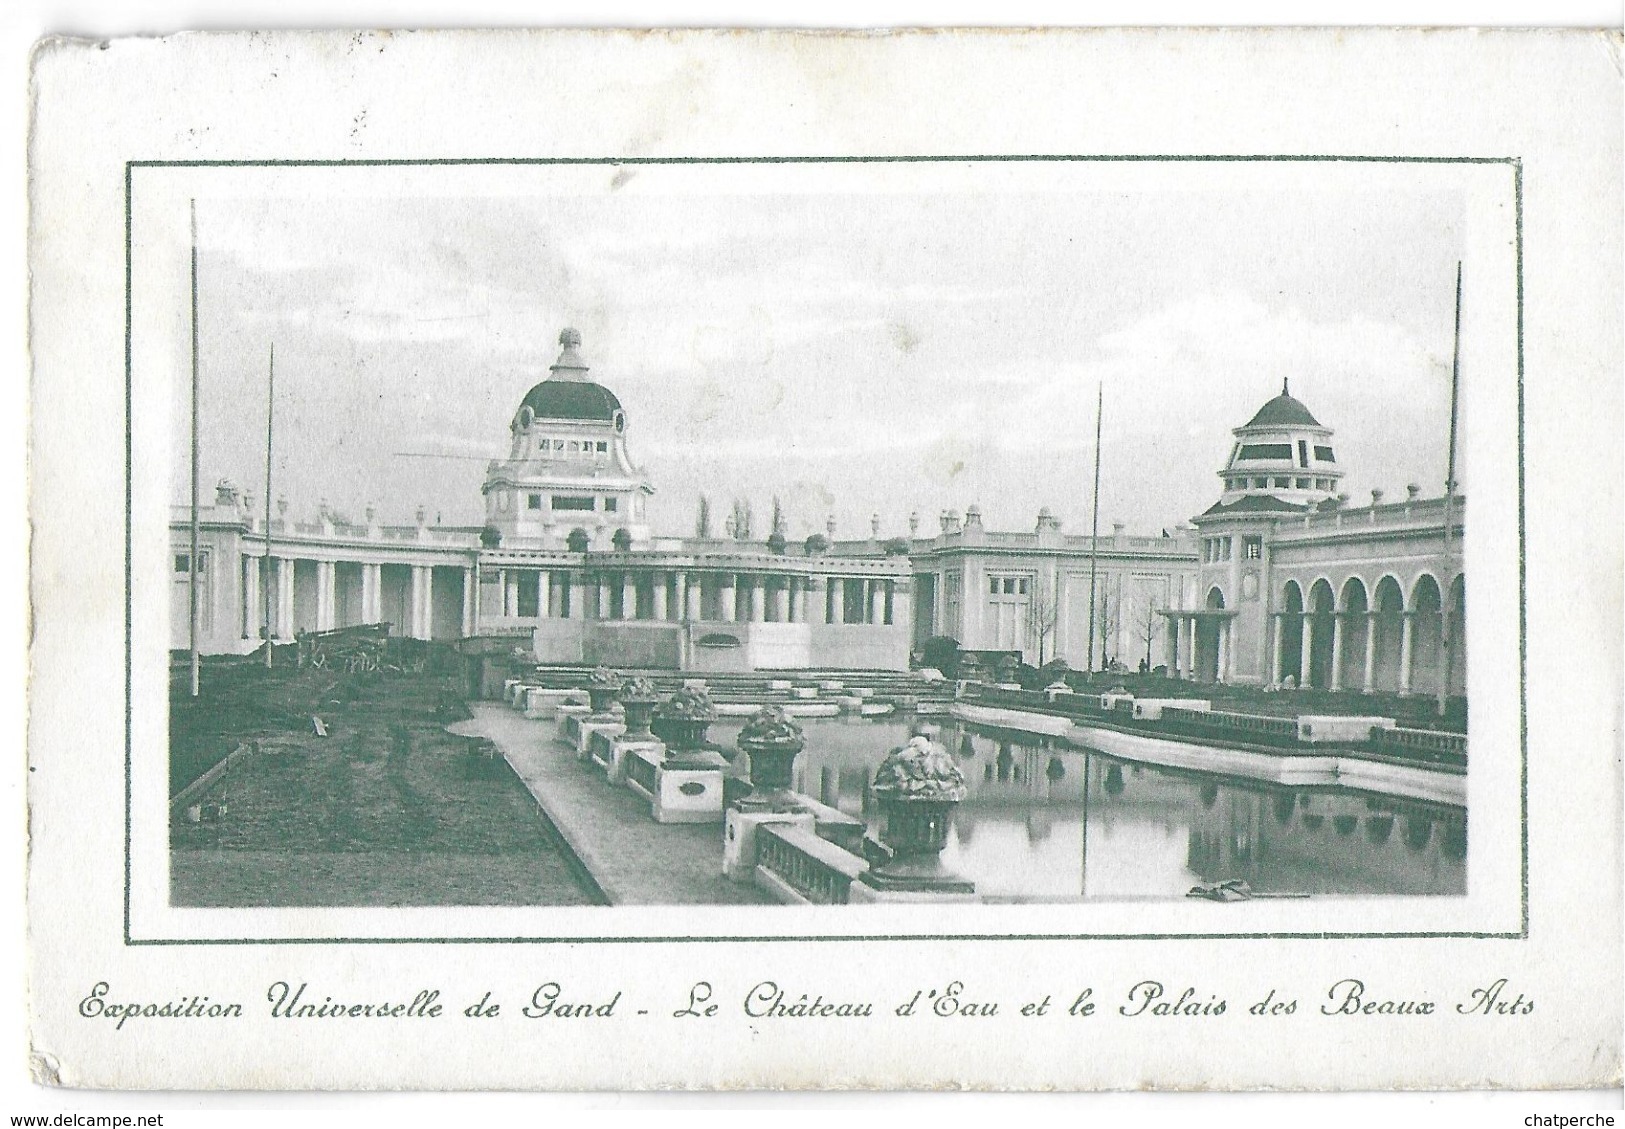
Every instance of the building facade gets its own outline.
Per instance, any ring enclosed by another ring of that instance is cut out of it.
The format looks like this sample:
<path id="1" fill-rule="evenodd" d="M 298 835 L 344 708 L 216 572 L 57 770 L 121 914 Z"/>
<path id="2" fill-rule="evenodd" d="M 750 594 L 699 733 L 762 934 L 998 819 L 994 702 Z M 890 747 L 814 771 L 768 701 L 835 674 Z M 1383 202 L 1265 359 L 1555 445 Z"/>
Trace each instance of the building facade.
<path id="1" fill-rule="evenodd" d="M 1220 475 L 1224 490 L 1216 504 L 1192 521 L 1197 531 L 1196 601 L 1166 610 L 1165 661 L 1170 670 L 1197 681 L 1423 694 L 1465 694 L 1464 497 L 1424 499 L 1413 484 L 1402 501 L 1385 502 L 1382 490 L 1373 490 L 1370 506 L 1351 507 L 1336 489 L 1340 475 L 1331 434 L 1284 386 L 1247 424 L 1235 430 L 1236 444 Z"/>
<path id="2" fill-rule="evenodd" d="M 509 425 L 509 457 L 487 464 L 483 527 L 432 525 L 421 508 L 410 526 L 345 521 L 323 503 L 314 522 L 289 520 L 285 499 L 268 525 L 253 498 L 224 481 L 200 515 L 199 640 L 204 653 L 248 653 L 266 637 L 289 642 L 300 632 L 386 622 L 398 634 L 437 641 L 491 635 L 529 639 L 539 661 L 710 670 L 825 668 L 903 669 L 932 636 L 949 636 L 966 649 L 1018 651 L 1033 666 L 1059 657 L 1076 669 L 1156 669 L 1197 681 L 1415 693 L 1464 692 L 1466 675 L 1462 499 L 1424 499 L 1413 485 L 1404 500 L 1349 507 L 1332 434 L 1285 388 L 1236 431 L 1216 504 L 1187 525 L 1156 535 L 1129 534 L 1121 523 L 1097 538 L 1066 534 L 1046 508 L 1030 532 L 989 532 L 977 507 L 940 514 L 936 532 L 881 540 L 878 516 L 865 540 L 810 539 L 808 544 L 659 535 L 649 527 L 644 506 L 656 488 L 627 448 L 628 418 L 614 392 L 590 379 L 577 332 L 565 329 L 549 377 L 526 392 Z M 188 647 L 189 513 L 180 506 L 172 514 L 172 647 Z"/>
<path id="3" fill-rule="evenodd" d="M 500 634 L 530 640 L 539 661 L 710 670 L 835 667 L 907 669 L 912 616 L 907 556 L 803 552 L 802 548 L 731 539 L 656 537 L 646 524 L 645 501 L 655 488 L 627 451 L 627 417 L 614 393 L 589 379 L 577 332 L 566 329 L 549 377 L 526 393 L 510 424 L 509 456 L 489 463 L 483 488 L 486 522 L 482 528 L 431 525 L 420 508 L 415 526 L 380 525 L 370 507 L 364 524 L 345 521 L 323 504 L 315 522 L 289 521 L 285 500 L 268 524 L 250 496 L 224 481 L 200 515 L 199 638 L 204 653 L 248 653 L 270 638 L 290 642 L 298 633 L 386 622 L 394 633 L 431 641 Z M 177 506 L 172 518 L 172 647 L 189 646 L 189 510 Z"/>
<path id="4" fill-rule="evenodd" d="M 1130 535 L 1121 523 L 1100 538 L 1066 535 L 1048 509 L 1041 510 L 1031 534 L 985 531 L 978 507 L 972 506 L 964 514 L 943 513 L 938 536 L 913 542 L 917 650 L 932 636 L 949 636 L 969 650 L 1020 651 L 1024 661 L 1035 667 L 1058 657 L 1075 669 L 1098 669 L 1114 664 L 1130 669 L 1149 668 L 1162 661 L 1163 610 L 1188 606 L 1194 598 L 1197 573 L 1195 543 L 1188 528 L 1164 535 Z"/>

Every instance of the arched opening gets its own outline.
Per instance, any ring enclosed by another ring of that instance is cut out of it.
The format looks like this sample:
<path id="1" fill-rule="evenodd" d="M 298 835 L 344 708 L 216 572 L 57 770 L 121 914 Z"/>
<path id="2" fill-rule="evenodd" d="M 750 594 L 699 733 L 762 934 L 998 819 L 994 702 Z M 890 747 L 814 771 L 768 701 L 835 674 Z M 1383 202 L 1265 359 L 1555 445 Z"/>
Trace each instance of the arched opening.
<path id="1" fill-rule="evenodd" d="M 1342 618 L 1341 645 L 1339 656 L 1340 688 L 1368 690 L 1370 675 L 1366 668 L 1367 642 L 1370 631 L 1367 594 L 1363 580 L 1352 576 L 1343 586 L 1341 601 Z"/>
<path id="2" fill-rule="evenodd" d="M 1205 682 L 1218 682 L 1220 677 L 1220 635 L 1225 624 L 1220 617 L 1204 616 L 1196 620 L 1196 644 L 1195 667 L 1197 680 Z M 1224 595 L 1216 585 L 1208 592 L 1204 606 L 1210 610 L 1222 610 L 1225 606 Z"/>
<path id="3" fill-rule="evenodd" d="M 1403 626 L 1403 595 L 1398 584 L 1392 576 L 1384 576 L 1378 583 L 1375 594 L 1375 613 L 1371 622 L 1373 637 L 1373 690 L 1396 693 L 1400 687 L 1400 673 Z"/>
<path id="4" fill-rule="evenodd" d="M 1438 692 L 1443 672 L 1443 652 L 1441 644 L 1441 623 L 1442 601 L 1438 584 L 1431 575 L 1423 574 L 1413 588 L 1411 605 L 1412 623 L 1411 671 L 1410 690 L 1419 694 L 1434 694 Z"/>
<path id="5" fill-rule="evenodd" d="M 1335 600 L 1330 584 L 1322 578 L 1311 587 L 1308 613 L 1310 621 L 1310 650 L 1307 676 L 1303 684 L 1319 688 L 1327 688 L 1331 681 Z"/>
<path id="6" fill-rule="evenodd" d="M 1450 595 L 1449 644 L 1451 649 L 1450 668 L 1450 693 L 1454 695 L 1466 695 L 1466 672 L 1467 662 L 1464 576 L 1459 573 L 1451 583 Z"/>
<path id="7" fill-rule="evenodd" d="M 1289 580 L 1284 587 L 1281 606 L 1281 620 L 1278 634 L 1280 649 L 1277 664 L 1280 680 L 1290 677 L 1296 682 L 1301 676 L 1301 647 L 1303 612 L 1303 603 L 1301 591 L 1297 583 Z"/>

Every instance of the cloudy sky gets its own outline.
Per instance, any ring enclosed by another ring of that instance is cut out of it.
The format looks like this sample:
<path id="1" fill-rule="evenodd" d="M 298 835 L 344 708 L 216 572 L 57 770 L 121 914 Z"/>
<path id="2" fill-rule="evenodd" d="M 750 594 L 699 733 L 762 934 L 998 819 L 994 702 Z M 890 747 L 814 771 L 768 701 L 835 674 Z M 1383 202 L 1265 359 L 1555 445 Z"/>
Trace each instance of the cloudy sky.
<path id="1" fill-rule="evenodd" d="M 1261 185 L 1140 192 L 1025 190 L 989 177 L 937 190 L 826 193 L 626 191 L 606 172 L 602 191 L 422 198 L 331 193 L 198 203 L 204 485 L 226 476 L 263 495 L 265 354 L 277 349 L 277 490 L 303 515 L 324 499 L 354 517 L 371 501 L 384 521 L 406 521 L 420 502 L 448 523 L 478 524 L 484 458 L 506 455 L 508 423 L 529 386 L 547 376 L 562 326 L 579 328 L 592 377 L 616 392 L 629 415 L 629 445 L 658 488 L 650 512 L 657 533 L 690 533 L 701 492 L 719 513 L 743 496 L 763 515 L 778 494 L 799 537 L 835 515 L 842 536 L 865 531 L 876 512 L 886 534 L 902 532 L 912 511 L 931 529 L 940 510 L 980 504 L 990 528 L 1028 530 L 1044 504 L 1073 532 L 1088 531 L 1096 385 L 1105 391 L 1101 519 L 1156 533 L 1210 506 L 1234 428 L 1281 388 L 1282 378 L 1336 436 L 1347 489 L 1361 501 L 1375 485 L 1396 496 L 1413 480 L 1435 495 L 1443 488 L 1455 266 L 1463 248 L 1463 201 L 1456 191 L 1375 192 Z M 184 447 L 174 460 L 174 498 L 186 497 Z M 186 389 L 176 385 L 176 435 L 185 436 Z M 658 168 L 635 172 L 658 189 Z"/>

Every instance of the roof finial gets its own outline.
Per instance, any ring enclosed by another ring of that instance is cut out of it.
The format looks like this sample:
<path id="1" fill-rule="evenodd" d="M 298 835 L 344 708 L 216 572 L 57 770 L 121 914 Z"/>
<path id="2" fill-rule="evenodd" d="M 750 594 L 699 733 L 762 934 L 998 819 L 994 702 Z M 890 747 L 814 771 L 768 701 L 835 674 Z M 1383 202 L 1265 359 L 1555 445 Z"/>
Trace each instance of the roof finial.
<path id="1" fill-rule="evenodd" d="M 575 328 L 564 328 L 557 339 L 562 349 L 558 359 L 550 368 L 553 379 L 585 381 L 588 367 L 582 360 L 577 350 L 582 342 L 581 334 Z"/>
<path id="2" fill-rule="evenodd" d="M 1289 396 L 1288 378 L 1284 376 L 1283 379 L 1282 396 Z M 574 331 L 565 331 L 569 333 Z"/>

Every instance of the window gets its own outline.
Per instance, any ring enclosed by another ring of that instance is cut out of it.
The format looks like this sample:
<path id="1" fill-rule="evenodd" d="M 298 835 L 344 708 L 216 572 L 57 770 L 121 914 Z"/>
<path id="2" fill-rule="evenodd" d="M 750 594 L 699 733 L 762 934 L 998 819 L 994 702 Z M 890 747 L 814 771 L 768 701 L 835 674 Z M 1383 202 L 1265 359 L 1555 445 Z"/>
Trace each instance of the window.
<path id="1" fill-rule="evenodd" d="M 603 441 L 598 441 L 596 444 L 596 451 L 599 453 L 607 453 L 607 442 Z"/>
<path id="2" fill-rule="evenodd" d="M 568 441 L 567 452 L 570 454 L 580 454 L 581 445 L 579 441 L 573 440 Z"/>
<path id="3" fill-rule="evenodd" d="M 1277 444 L 1244 444 L 1240 447 L 1239 458 L 1245 460 L 1291 460 L 1292 456 L 1291 444 L 1286 443 Z"/>
<path id="4" fill-rule="evenodd" d="M 565 441 L 561 439 L 555 439 L 552 444 L 554 452 L 563 453 L 566 448 Z"/>
<path id="5" fill-rule="evenodd" d="M 1282 477 L 1273 478 L 1274 488 L 1283 489 L 1289 488 L 1290 479 Z"/>
<path id="6" fill-rule="evenodd" d="M 1297 478 L 1295 481 L 1295 485 L 1297 489 L 1309 489 L 1311 480 L 1307 478 Z"/>
<path id="7" fill-rule="evenodd" d="M 595 507 L 595 499 L 590 496 L 585 497 L 553 495 L 551 499 L 551 508 L 556 511 L 592 511 Z"/>
<path id="8" fill-rule="evenodd" d="M 1268 479 L 1263 477 L 1256 477 L 1252 479 L 1253 487 L 1259 489 L 1268 488 Z"/>
<path id="9" fill-rule="evenodd" d="M 605 512 L 616 512 L 618 508 L 618 499 L 614 497 L 605 497 L 603 508 Z"/>
<path id="10" fill-rule="evenodd" d="M 1320 478 L 1315 480 L 1316 489 L 1324 491 L 1331 491 L 1331 479 Z"/>
<path id="11" fill-rule="evenodd" d="M 190 572 L 190 558 L 188 553 L 180 553 L 175 555 L 174 560 L 174 572 L 185 575 Z"/>
<path id="12" fill-rule="evenodd" d="M 1330 446 L 1316 445 L 1314 449 L 1316 461 L 1331 463 L 1335 461 L 1333 450 Z"/>
<path id="13" fill-rule="evenodd" d="M 990 595 L 998 595 L 1001 591 L 1001 581 L 997 578 L 991 578 L 989 584 L 989 589 Z"/>
<path id="14" fill-rule="evenodd" d="M 529 510 L 538 511 L 542 508 L 541 495 L 537 494 L 529 494 L 527 501 L 527 507 Z"/>
<path id="15" fill-rule="evenodd" d="M 1262 536 L 1245 536 L 1243 540 L 1244 556 L 1245 560 L 1260 560 L 1262 553 Z"/>
<path id="16" fill-rule="evenodd" d="M 1308 445 L 1305 440 L 1300 439 L 1297 442 L 1299 457 L 1299 466 L 1306 468 L 1309 466 Z"/>

